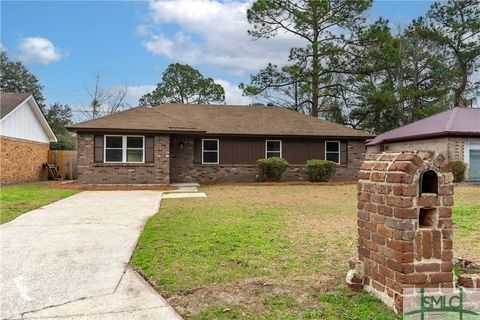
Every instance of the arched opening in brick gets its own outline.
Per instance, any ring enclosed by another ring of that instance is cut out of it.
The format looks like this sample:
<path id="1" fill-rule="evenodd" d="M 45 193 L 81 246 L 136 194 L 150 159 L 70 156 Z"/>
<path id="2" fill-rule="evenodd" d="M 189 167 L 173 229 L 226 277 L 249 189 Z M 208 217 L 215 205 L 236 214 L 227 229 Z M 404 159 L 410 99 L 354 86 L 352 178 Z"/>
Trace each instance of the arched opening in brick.
<path id="1" fill-rule="evenodd" d="M 419 227 L 422 228 L 435 228 L 437 224 L 438 219 L 437 216 L 437 210 L 434 208 L 420 208 L 419 219 Z"/>
<path id="2" fill-rule="evenodd" d="M 422 174 L 420 183 L 421 185 L 420 195 L 426 193 L 431 193 L 438 194 L 438 177 L 435 171 L 431 170 L 427 170 L 429 171 L 426 171 Z"/>

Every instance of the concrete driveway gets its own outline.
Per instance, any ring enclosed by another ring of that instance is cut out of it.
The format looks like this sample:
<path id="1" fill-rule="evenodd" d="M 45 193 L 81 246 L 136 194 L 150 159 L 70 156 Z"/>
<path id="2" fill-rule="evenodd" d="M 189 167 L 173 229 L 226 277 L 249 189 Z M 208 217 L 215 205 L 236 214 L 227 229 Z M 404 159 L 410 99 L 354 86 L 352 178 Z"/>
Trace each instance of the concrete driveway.
<path id="1" fill-rule="evenodd" d="M 143 280 L 135 271 L 128 267 L 130 258 L 147 218 L 157 212 L 160 204 L 161 192 L 153 191 L 86 191 L 27 213 L 8 223 L 0 225 L 1 254 L 0 259 L 0 318 L 25 319 L 35 318 L 48 319 L 181 319 L 174 309 Z"/>

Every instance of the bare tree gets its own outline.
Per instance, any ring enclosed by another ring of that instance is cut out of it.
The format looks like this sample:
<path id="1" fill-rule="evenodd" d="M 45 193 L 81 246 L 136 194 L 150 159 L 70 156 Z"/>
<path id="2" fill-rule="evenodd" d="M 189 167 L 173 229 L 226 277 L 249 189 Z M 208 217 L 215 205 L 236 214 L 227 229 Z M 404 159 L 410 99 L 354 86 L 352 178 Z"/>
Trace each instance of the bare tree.
<path id="1" fill-rule="evenodd" d="M 90 101 L 88 105 L 82 107 L 82 114 L 88 119 L 93 119 L 129 108 L 129 106 L 125 99 L 128 87 L 126 83 L 125 86 L 106 89 L 102 89 L 100 86 L 100 75 L 96 73 L 95 80 L 95 84 L 93 88 L 85 88 L 90 98 Z"/>

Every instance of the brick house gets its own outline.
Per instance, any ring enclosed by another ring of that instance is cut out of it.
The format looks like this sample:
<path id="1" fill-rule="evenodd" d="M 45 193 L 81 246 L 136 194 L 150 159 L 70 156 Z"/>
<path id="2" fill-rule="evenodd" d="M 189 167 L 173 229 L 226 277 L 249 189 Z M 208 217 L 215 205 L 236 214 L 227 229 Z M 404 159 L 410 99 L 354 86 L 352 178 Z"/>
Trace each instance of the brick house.
<path id="1" fill-rule="evenodd" d="M 255 181 L 257 172 L 256 159 L 277 156 L 284 158 L 291 164 L 283 176 L 283 180 L 307 180 L 304 170 L 306 161 L 310 159 L 328 159 L 338 163 L 336 179 L 355 179 L 365 154 L 365 141 L 370 135 L 360 131 L 279 107 L 175 104 L 171 103 L 152 107 L 139 107 L 73 125 L 69 129 L 76 132 L 78 137 L 78 176 L 81 183 L 150 183 L 167 184 L 173 182 L 226 182 Z"/>
<path id="2" fill-rule="evenodd" d="M 42 180 L 47 178 L 43 165 L 47 161 L 48 157 L 49 143 L 58 141 L 57 140 L 35 100 L 31 94 L 25 93 L 14 93 L 0 92 L 0 159 L 1 173 L 0 180 L 1 184 L 7 184 Z"/>
<path id="3" fill-rule="evenodd" d="M 449 161 L 456 160 L 460 160 L 466 163 L 467 167 L 466 178 L 467 181 L 480 181 L 480 108 L 456 108 L 431 116 L 384 133 L 367 142 L 367 153 L 392 152 L 427 150 L 437 152 L 441 154 Z"/>

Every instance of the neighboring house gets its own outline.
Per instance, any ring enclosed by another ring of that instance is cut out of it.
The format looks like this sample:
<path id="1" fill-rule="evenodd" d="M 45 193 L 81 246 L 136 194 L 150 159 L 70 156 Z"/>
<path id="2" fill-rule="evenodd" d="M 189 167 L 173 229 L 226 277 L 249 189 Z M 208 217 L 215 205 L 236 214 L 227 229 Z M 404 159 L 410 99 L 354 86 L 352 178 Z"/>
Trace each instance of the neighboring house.
<path id="1" fill-rule="evenodd" d="M 291 164 L 283 176 L 284 180 L 307 180 L 304 168 L 308 159 L 329 159 L 338 163 L 336 179 L 355 179 L 360 165 L 364 159 L 366 138 L 372 138 L 369 134 L 347 127 L 301 114 L 297 112 L 278 107 L 171 104 L 149 107 L 139 107 L 92 120 L 72 125 L 69 129 L 78 133 L 78 181 L 85 183 L 150 183 L 255 181 L 257 172 L 256 159 L 280 155 Z"/>
<path id="2" fill-rule="evenodd" d="M 459 160 L 464 161 L 467 165 L 466 179 L 472 181 L 480 181 L 480 108 L 455 108 L 409 124 L 404 126 L 384 133 L 371 140 L 367 144 L 367 153 L 373 153 L 387 151 L 391 152 L 402 151 L 431 150 L 441 153 L 449 160 Z"/>
<path id="3" fill-rule="evenodd" d="M 47 162 L 48 157 L 49 143 L 58 141 L 57 140 L 35 100 L 31 94 L 23 93 L 14 93 L 0 92 L 0 162 L 1 170 L 0 183 L 5 184 L 42 180 L 47 178 L 42 165 Z"/>

